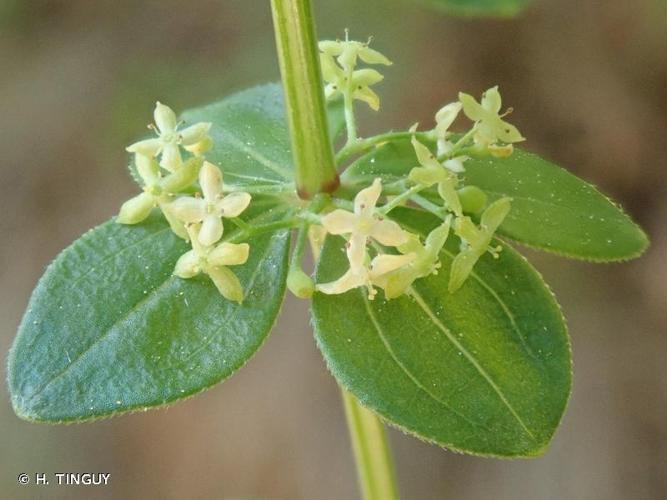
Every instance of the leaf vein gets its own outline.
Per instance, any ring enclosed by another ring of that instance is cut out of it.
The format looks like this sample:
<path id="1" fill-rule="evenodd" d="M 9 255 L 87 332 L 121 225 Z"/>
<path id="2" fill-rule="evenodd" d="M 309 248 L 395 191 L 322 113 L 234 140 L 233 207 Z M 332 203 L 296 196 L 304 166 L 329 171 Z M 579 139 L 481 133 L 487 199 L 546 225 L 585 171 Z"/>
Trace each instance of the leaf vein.
<path id="1" fill-rule="evenodd" d="M 377 319 L 371 307 L 368 299 L 362 292 L 362 296 L 367 314 L 375 330 L 390 356 L 397 365 L 419 389 L 436 402 L 443 406 L 448 410 L 464 420 L 475 426 L 481 427 L 490 431 L 486 426 L 478 422 L 473 421 L 466 415 L 459 412 L 453 408 L 447 403 L 431 392 L 400 360 L 397 356 L 383 332 L 382 328 Z"/>
<path id="2" fill-rule="evenodd" d="M 494 391 L 513 416 L 519 423 L 522 429 L 529 435 L 532 440 L 537 442 L 537 439 L 527 426 L 500 388 L 493 379 L 472 355 L 454 336 L 449 329 L 444 326 L 426 303 L 423 298 L 415 288 L 411 286 L 411 294 L 416 302 L 434 324 L 446 337 L 464 356 L 468 360 Z"/>

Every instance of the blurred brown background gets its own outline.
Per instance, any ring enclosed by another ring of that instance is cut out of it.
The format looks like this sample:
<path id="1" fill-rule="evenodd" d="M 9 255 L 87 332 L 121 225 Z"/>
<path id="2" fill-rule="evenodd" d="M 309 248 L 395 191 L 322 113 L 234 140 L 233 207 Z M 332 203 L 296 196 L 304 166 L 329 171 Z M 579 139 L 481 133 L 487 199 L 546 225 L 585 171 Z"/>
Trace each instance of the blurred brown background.
<path id="1" fill-rule="evenodd" d="M 566 166 L 616 198 L 651 233 L 652 249 L 640 260 L 620 265 L 593 265 L 527 252 L 558 294 L 571 328 L 575 363 L 574 393 L 563 423 L 545 457 L 530 461 L 499 461 L 456 455 L 391 431 L 404 499 L 667 499 L 667 231 L 666 163 L 667 125 L 667 5 L 662 0 L 541 0 L 516 21 L 474 21 L 445 18 L 408 0 L 315 0 L 320 37 L 339 37 L 347 26 L 355 37 L 375 36 L 374 46 L 396 61 L 380 88 L 383 99 L 382 120 L 365 113 L 366 131 L 377 130 L 379 125 L 406 126 L 417 120 L 430 125 L 434 109 L 454 98 L 460 89 L 476 94 L 499 83 L 507 104 L 515 108 L 513 120 L 529 139 L 527 147 Z M 278 78 L 268 1 L 172 0 L 1 0 L 0 5 L 0 109 L 2 113 L 0 179 L 0 257 L 0 351 L 5 357 L 32 288 L 50 259 L 84 231 L 108 218 L 136 190 L 125 171 L 124 146 L 143 134 L 156 98 L 179 110 L 217 98 L 240 88 Z M 260 353 L 231 380 L 200 396 L 167 409 L 89 424 L 61 427 L 30 425 L 14 417 L 4 384 L 0 393 L 0 498 L 94 499 L 99 498 L 185 499 L 248 498 L 333 500 L 357 498 L 355 473 L 336 385 L 326 371 L 309 331 L 306 305 L 290 299 L 275 331 Z M 19 472 L 111 472 L 110 488 L 16 486 Z"/>

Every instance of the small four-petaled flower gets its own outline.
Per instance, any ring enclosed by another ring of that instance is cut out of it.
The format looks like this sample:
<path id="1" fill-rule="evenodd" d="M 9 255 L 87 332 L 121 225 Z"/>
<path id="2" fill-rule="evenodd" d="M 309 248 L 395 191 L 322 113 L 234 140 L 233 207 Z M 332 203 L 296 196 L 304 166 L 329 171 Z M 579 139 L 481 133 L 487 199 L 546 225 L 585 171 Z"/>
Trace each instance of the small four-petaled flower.
<path id="1" fill-rule="evenodd" d="M 459 99 L 463 107 L 463 111 L 468 118 L 476 122 L 476 132 L 473 138 L 478 145 L 490 147 L 492 154 L 496 148 L 500 156 L 506 156 L 512 152 L 511 144 L 525 140 L 515 126 L 503 120 L 509 112 L 499 115 L 502 105 L 502 101 L 497 85 L 484 92 L 480 104 L 471 96 L 464 93 L 459 93 Z M 498 140 L 507 145 L 497 145 Z"/>
<path id="2" fill-rule="evenodd" d="M 460 217 L 455 220 L 453 227 L 456 234 L 462 240 L 462 248 L 459 254 L 453 260 L 450 274 L 449 291 L 454 292 L 462 285 L 471 273 L 476 263 L 487 251 L 497 258 L 502 246 L 489 247 L 495 232 L 510 211 L 511 202 L 510 198 L 505 197 L 499 199 L 488 206 L 482 214 L 480 226 L 478 228 L 469 217 Z"/>
<path id="3" fill-rule="evenodd" d="M 210 140 L 207 134 L 213 124 L 206 122 L 199 122 L 182 130 L 178 129 L 178 122 L 175 114 L 172 109 L 157 101 L 154 113 L 155 125 L 149 126 L 156 131 L 158 137 L 144 140 L 135 143 L 126 148 L 128 152 L 141 154 L 145 156 L 154 157 L 160 155 L 160 166 L 172 173 L 182 166 L 183 161 L 179 147 L 192 148 L 195 153 L 201 149 L 197 145 L 209 146 Z"/>
<path id="4" fill-rule="evenodd" d="M 341 209 L 336 209 L 322 218 L 322 225 L 328 233 L 335 235 L 349 234 L 346 251 L 349 264 L 349 269 L 342 277 L 335 281 L 317 285 L 319 291 L 329 294 L 339 294 L 360 286 L 367 286 L 369 290 L 369 297 L 374 297 L 373 281 L 382 275 L 408 263 L 413 259 L 415 255 L 378 255 L 367 266 L 368 256 L 367 247 L 369 240 L 373 240 L 384 246 L 396 247 L 408 241 L 408 233 L 401 228 L 396 222 L 382 218 L 376 214 L 375 209 L 382 190 L 380 178 L 374 180 L 371 186 L 360 191 L 356 196 L 354 202 L 354 213 Z"/>
<path id="5" fill-rule="evenodd" d="M 417 157 L 418 161 L 421 166 L 413 168 L 409 174 L 409 179 L 414 183 L 428 187 L 437 185 L 438 193 L 445 202 L 447 209 L 451 211 L 458 216 L 462 215 L 462 207 L 457 193 L 458 179 L 455 173 L 441 165 L 430 150 L 413 136 L 411 141 Z"/>
<path id="6" fill-rule="evenodd" d="M 223 194 L 223 175 L 219 168 L 209 162 L 204 162 L 199 174 L 199 181 L 204 198 L 194 197 L 182 197 L 172 203 L 171 209 L 175 216 L 187 224 L 202 223 L 201 229 L 198 233 L 198 240 L 203 245 L 211 245 L 220 240 L 223 234 L 223 224 L 221 218 L 234 218 L 239 216 L 248 206 L 251 200 L 250 194 L 243 192 L 233 192 L 226 195 Z"/>
<path id="7" fill-rule="evenodd" d="M 325 88 L 325 94 L 327 98 L 332 98 L 338 95 L 349 95 L 353 98 L 366 102 L 374 110 L 378 111 L 380 103 L 379 97 L 370 87 L 383 79 L 382 74 L 373 69 L 365 69 L 355 70 L 358 58 L 369 64 L 378 64 L 391 65 L 390 61 L 379 52 L 369 48 L 367 44 L 354 41 L 323 41 L 319 43 L 321 65 L 323 78 L 327 84 Z"/>
<path id="8" fill-rule="evenodd" d="M 247 261 L 249 253 L 249 245 L 245 243 L 238 244 L 223 242 L 216 245 L 202 245 L 199 241 L 199 235 L 201 228 L 201 224 L 196 223 L 186 225 L 192 247 L 192 249 L 181 256 L 175 265 L 174 274 L 179 277 L 186 279 L 191 278 L 201 273 L 207 274 L 211 279 L 221 294 L 229 300 L 241 303 L 243 299 L 243 288 L 238 278 L 227 266 L 242 265 Z"/>

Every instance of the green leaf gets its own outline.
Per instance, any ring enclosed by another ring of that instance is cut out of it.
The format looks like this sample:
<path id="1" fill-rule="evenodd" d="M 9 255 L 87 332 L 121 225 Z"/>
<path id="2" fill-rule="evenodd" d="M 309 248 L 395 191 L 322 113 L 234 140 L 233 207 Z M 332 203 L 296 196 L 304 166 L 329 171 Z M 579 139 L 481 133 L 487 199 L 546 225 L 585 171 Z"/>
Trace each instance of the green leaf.
<path id="1" fill-rule="evenodd" d="M 236 185 L 259 184 L 281 184 L 293 182 L 293 169 L 281 87 L 275 83 L 252 88 L 232 95 L 218 102 L 184 112 L 181 117 L 188 124 L 204 121 L 214 123 L 209 134 L 214 142 L 213 148 L 205 154 L 208 159 L 222 168 L 225 176 L 225 182 Z"/>
<path id="2" fill-rule="evenodd" d="M 455 15 L 469 17 L 514 17 L 527 7 L 531 0 L 427 0 L 430 4 L 448 13 Z"/>
<path id="3" fill-rule="evenodd" d="M 240 187 L 250 185 L 281 185 L 294 183 L 294 179 L 291 150 L 285 114 L 282 87 L 278 84 L 272 83 L 251 88 L 234 94 L 218 102 L 186 111 L 180 117 L 187 125 L 202 121 L 214 123 L 210 133 L 214 143 L 213 148 L 204 155 L 208 160 L 222 167 L 226 184 Z M 342 99 L 328 103 L 328 123 L 332 141 L 342 132 L 345 123 Z M 133 161 L 129 167 L 131 176 L 138 184 L 142 184 Z"/>
<path id="4" fill-rule="evenodd" d="M 272 328 L 284 296 L 289 235 L 285 229 L 249 239 L 251 250 L 248 263 L 232 268 L 243 285 L 246 294 L 242 305 L 223 299 L 206 275 L 185 281 L 172 275 L 175 262 L 190 247 L 172 233 L 161 215 L 153 214 L 146 222 L 136 226 L 124 226 L 110 221 L 90 231 L 61 253 L 48 268 L 33 293 L 9 357 L 9 385 L 16 414 L 28 420 L 58 422 L 86 420 L 128 411 L 163 405 L 199 392 L 229 377 L 256 352 Z M 275 219 L 282 211 L 259 201 L 253 205 L 257 221 Z"/>
<path id="5" fill-rule="evenodd" d="M 481 258 L 471 276 L 456 294 L 447 293 L 449 271 L 459 240 L 451 236 L 442 254 L 442 267 L 439 274 L 417 281 L 413 286 L 414 296 L 385 301 L 381 291 L 374 301 L 369 301 L 364 290 L 356 289 L 342 295 L 315 294 L 313 302 L 313 315 L 317 342 L 334 377 L 365 405 L 396 426 L 422 439 L 456 450 L 475 454 L 513 457 L 538 455 L 544 451 L 561 419 L 570 392 L 571 380 L 570 348 L 564 321 L 556 301 L 536 271 L 520 255 L 504 244 L 499 260 L 487 255 Z M 346 267 L 341 238 L 327 237 L 317 270 L 317 282 L 325 282 L 337 278 Z M 438 222 L 432 216 L 410 209 L 398 209 L 396 219 L 409 228 L 425 236 Z"/>
<path id="6" fill-rule="evenodd" d="M 509 158 L 471 159 L 465 163 L 466 171 L 463 175 L 466 184 L 480 187 L 489 195 L 490 201 L 506 196 L 512 197 L 512 209 L 499 229 L 498 233 L 524 244 L 568 257 L 604 262 L 630 259 L 638 256 L 648 247 L 648 238 L 638 225 L 616 205 L 594 187 L 563 169 L 533 154 L 516 149 Z M 366 182 L 376 176 L 381 176 L 387 182 L 395 181 L 405 176 L 417 162 L 410 143 L 402 141 L 385 145 L 356 161 L 342 176 L 343 183 Z"/>

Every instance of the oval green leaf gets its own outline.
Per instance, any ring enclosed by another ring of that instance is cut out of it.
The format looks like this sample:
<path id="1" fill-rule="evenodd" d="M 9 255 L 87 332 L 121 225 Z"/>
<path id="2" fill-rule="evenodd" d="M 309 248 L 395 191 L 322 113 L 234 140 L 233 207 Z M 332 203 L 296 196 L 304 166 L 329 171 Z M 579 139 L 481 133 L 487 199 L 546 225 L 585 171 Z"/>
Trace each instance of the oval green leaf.
<path id="1" fill-rule="evenodd" d="M 512 209 L 497 232 L 523 244 L 569 257 L 601 262 L 625 260 L 639 256 L 648 247 L 648 238 L 638 225 L 619 207 L 590 184 L 536 155 L 516 149 L 509 158 L 472 159 L 466 162 L 465 183 L 482 188 L 489 196 L 491 201 L 504 196 L 512 197 Z M 366 182 L 375 176 L 382 176 L 388 183 L 403 177 L 417 164 L 410 142 L 401 141 L 384 145 L 356 161 L 342 176 L 343 182 Z"/>
<path id="2" fill-rule="evenodd" d="M 201 391 L 230 376 L 255 353 L 267 336 L 277 316 L 284 294 L 289 234 L 283 230 L 250 239 L 251 251 L 247 264 L 233 268 L 244 287 L 245 299 L 241 305 L 223 299 L 206 275 L 184 280 L 172 275 L 175 262 L 189 247 L 172 233 L 161 216 L 154 214 L 146 222 L 136 226 L 124 226 L 110 221 L 90 231 L 61 253 L 49 267 L 34 291 L 9 356 L 9 386 L 15 411 L 21 418 L 37 421 L 59 422 L 84 420 L 167 404 Z"/>
<path id="3" fill-rule="evenodd" d="M 476 454 L 509 457 L 526 457 L 541 454 L 550 441 L 565 409 L 571 387 L 571 356 L 566 328 L 558 305 L 539 275 L 520 255 L 505 245 L 498 261 L 488 255 L 481 258 L 469 280 L 453 295 L 447 291 L 449 270 L 459 242 L 452 236 L 443 251 L 441 272 L 413 284 L 413 296 L 386 301 L 382 292 L 371 302 L 360 288 L 341 295 L 328 296 L 317 292 L 313 299 L 313 315 L 317 342 L 334 377 L 364 404 L 389 422 L 420 438 L 454 450 Z M 317 282 L 336 279 L 346 266 L 341 239 L 328 237 L 317 269 Z M 405 226 L 425 236 L 438 222 L 432 217 L 414 210 L 402 209 L 398 218 Z"/>

